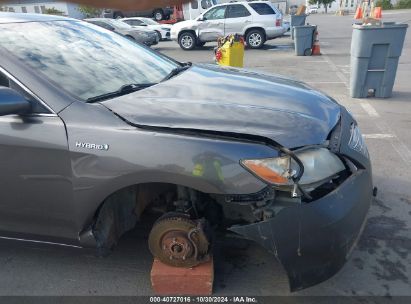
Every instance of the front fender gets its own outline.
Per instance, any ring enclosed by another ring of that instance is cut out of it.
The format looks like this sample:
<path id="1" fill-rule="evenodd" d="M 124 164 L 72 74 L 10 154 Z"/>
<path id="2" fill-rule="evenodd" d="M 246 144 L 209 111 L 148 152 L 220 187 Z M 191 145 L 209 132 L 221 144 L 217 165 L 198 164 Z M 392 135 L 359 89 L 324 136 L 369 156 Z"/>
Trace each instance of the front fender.
<path id="1" fill-rule="evenodd" d="M 98 104 L 87 104 L 76 102 L 62 112 L 60 114 L 66 125 L 69 149 L 73 174 L 74 196 L 73 204 L 77 214 L 76 218 L 72 219 L 79 232 L 90 221 L 98 207 L 104 199 L 117 190 L 136 184 L 157 182 L 174 184 L 186 186 L 205 193 L 220 194 L 242 194 L 255 193 L 265 188 L 266 184 L 256 178 L 242 167 L 239 162 L 243 158 L 277 157 L 278 151 L 263 145 L 238 141 L 192 135 L 186 135 L 143 130 L 130 125 L 103 106 Z M 94 147 L 105 147 L 108 149 L 98 149 Z"/>

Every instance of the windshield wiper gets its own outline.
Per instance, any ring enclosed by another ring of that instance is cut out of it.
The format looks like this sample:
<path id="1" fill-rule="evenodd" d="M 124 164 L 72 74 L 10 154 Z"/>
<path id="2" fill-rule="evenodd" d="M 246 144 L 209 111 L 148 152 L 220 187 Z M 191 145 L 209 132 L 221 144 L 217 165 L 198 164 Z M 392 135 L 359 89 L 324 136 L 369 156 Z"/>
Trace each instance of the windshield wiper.
<path id="1" fill-rule="evenodd" d="M 182 72 L 186 70 L 192 66 L 192 64 L 191 62 L 188 62 L 184 63 L 180 66 L 173 69 L 162 81 L 163 82 L 170 79 L 175 76 L 176 76 Z"/>
<path id="2" fill-rule="evenodd" d="M 128 84 L 121 86 L 118 90 L 113 92 L 107 93 L 93 97 L 91 97 L 87 99 L 87 103 L 91 103 L 101 101 L 112 98 L 117 97 L 131 93 L 137 91 L 147 88 L 156 84 L 158 83 L 144 83 L 142 84 Z"/>

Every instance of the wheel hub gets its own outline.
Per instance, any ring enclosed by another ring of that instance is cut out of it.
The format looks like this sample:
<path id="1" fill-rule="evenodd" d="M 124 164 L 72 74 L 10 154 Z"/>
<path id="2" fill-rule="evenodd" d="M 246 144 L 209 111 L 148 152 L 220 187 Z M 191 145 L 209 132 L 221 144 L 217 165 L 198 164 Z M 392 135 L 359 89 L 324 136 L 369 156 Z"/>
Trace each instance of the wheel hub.
<path id="1" fill-rule="evenodd" d="M 193 245 L 189 239 L 188 240 L 187 234 L 181 231 L 170 231 L 164 235 L 162 240 L 163 248 L 164 253 L 169 256 L 170 259 L 178 259 L 185 260 L 191 257 L 194 251 Z"/>
<path id="2" fill-rule="evenodd" d="M 194 221 L 183 215 L 179 216 L 174 215 L 170 216 L 166 214 L 158 220 L 154 224 L 149 236 L 149 247 L 152 254 L 162 262 L 169 265 L 179 267 L 193 267 L 209 259 L 209 239 L 206 234 L 205 229 L 205 221 L 201 220 Z"/>

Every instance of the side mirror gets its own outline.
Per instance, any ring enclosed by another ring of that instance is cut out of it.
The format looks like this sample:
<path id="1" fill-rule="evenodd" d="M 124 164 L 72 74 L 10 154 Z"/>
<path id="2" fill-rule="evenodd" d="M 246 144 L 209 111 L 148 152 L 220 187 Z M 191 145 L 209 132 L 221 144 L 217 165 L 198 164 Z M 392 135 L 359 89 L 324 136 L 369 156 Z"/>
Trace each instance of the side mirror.
<path id="1" fill-rule="evenodd" d="M 8 115 L 13 114 L 25 114 L 30 112 L 31 108 L 31 104 L 25 98 L 25 97 L 16 91 L 7 87 L 0 87 L 0 116 Z"/>
<path id="2" fill-rule="evenodd" d="M 196 20 L 201 21 L 206 21 L 207 19 L 203 16 L 201 16 Z"/>

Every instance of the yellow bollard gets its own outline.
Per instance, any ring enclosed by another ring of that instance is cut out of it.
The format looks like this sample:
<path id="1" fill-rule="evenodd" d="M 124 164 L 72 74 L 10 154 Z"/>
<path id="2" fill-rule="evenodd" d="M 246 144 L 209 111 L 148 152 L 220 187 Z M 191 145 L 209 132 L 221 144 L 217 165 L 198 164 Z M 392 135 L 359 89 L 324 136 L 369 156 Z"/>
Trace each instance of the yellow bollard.
<path id="1" fill-rule="evenodd" d="M 244 49 L 245 45 L 243 37 L 239 35 L 230 35 L 224 38 L 220 38 L 218 41 L 218 46 L 216 50 L 216 60 L 219 65 L 223 66 L 240 67 L 244 67 Z"/>

